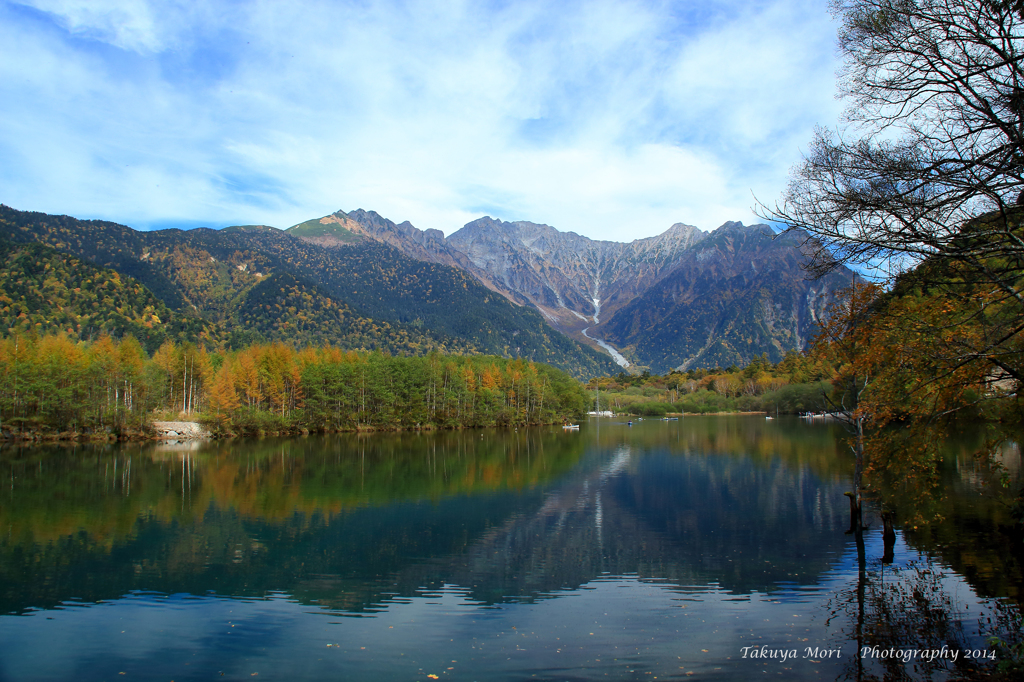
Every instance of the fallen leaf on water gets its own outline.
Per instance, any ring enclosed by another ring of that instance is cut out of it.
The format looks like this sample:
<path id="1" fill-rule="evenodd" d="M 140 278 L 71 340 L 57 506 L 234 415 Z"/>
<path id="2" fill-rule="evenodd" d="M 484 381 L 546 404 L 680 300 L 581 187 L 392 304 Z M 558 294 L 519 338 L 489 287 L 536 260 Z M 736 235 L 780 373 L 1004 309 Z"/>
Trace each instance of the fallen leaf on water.
<path id="1" fill-rule="evenodd" d="M 428 674 L 428 677 L 432 679 L 439 679 L 439 677 L 435 674 Z"/>

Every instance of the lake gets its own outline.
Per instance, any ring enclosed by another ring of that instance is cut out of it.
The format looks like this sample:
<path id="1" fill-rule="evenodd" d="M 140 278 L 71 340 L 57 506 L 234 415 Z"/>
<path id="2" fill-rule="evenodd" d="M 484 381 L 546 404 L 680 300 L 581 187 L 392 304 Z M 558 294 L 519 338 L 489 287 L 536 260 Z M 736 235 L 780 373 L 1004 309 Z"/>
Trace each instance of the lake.
<path id="1" fill-rule="evenodd" d="M 985 435 L 971 432 L 952 441 L 934 494 L 944 519 L 923 524 L 912 509 L 898 509 L 892 560 L 883 562 L 882 524 L 869 508 L 861 541 L 848 533 L 852 465 L 836 424 L 746 416 L 712 416 L 669 421 L 590 420 L 576 433 L 559 428 L 355 435 L 152 445 L 3 446 L 0 452 L 0 681 L 17 680 L 683 680 L 747 680 L 766 674 L 785 680 L 854 679 L 907 673 L 909 679 L 941 679 L 1004 655 L 987 637 L 1019 634 L 1024 552 L 1000 491 L 1019 488 L 1021 456 L 1016 445 L 1003 448 L 997 470 L 970 457 Z"/>

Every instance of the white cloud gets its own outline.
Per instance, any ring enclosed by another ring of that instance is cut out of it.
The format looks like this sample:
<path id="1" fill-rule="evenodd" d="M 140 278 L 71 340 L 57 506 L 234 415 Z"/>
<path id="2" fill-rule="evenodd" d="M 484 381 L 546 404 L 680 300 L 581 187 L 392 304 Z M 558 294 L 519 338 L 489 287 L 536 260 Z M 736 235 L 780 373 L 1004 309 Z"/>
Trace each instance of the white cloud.
<path id="1" fill-rule="evenodd" d="M 126 50 L 149 52 L 157 51 L 163 46 L 162 31 L 149 3 L 142 1 L 104 0 L 22 0 L 16 4 L 22 4 L 52 15 L 57 22 L 72 34 L 101 41 Z"/>
<path id="2" fill-rule="evenodd" d="M 0 114 L 0 201 L 21 208 L 111 219 L 138 226 L 179 222 L 291 224 L 338 209 L 367 208 L 396 220 L 450 232 L 485 212 L 504 219 L 529 219 L 598 238 L 623 239 L 656 234 L 678 220 L 710 229 L 729 219 L 751 220 L 752 191 L 767 201 L 778 195 L 814 124 L 834 121 L 833 28 L 819 3 L 805 1 L 696 5 L 607 1 L 579 3 L 518 2 L 493 10 L 472 2 L 278 2 L 186 4 L 96 1 L 7 3 L 0 0 L 0 98 L 9 103 Z"/>

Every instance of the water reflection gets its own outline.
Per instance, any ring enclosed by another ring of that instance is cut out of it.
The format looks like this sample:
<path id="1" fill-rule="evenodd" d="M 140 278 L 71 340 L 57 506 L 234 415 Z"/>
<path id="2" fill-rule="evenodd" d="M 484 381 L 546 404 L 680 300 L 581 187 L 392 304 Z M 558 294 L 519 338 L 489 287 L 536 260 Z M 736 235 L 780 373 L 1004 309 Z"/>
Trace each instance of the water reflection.
<path id="1" fill-rule="evenodd" d="M 933 489 L 925 497 L 911 489 L 908 481 L 877 481 L 879 502 L 894 506 L 897 521 L 911 546 L 922 552 L 936 554 L 956 572 L 967 577 L 982 596 L 1005 597 L 1024 605 L 1024 533 L 1021 526 L 1013 517 L 1013 498 L 1021 488 L 1021 452 L 1017 441 L 1003 442 L 995 451 L 991 460 L 978 457 L 978 453 L 987 451 L 994 435 L 992 429 L 976 428 L 949 435 Z M 929 519 L 929 523 L 920 523 L 920 518 Z"/>
<path id="2" fill-rule="evenodd" d="M 797 678 L 865 674 L 853 656 L 854 642 L 901 640 L 880 625 L 867 632 L 889 605 L 906 614 L 901 597 L 916 594 L 913 586 L 894 593 L 884 575 L 912 575 L 911 565 L 945 570 L 940 586 L 961 585 L 953 601 L 983 611 L 972 590 L 994 597 L 1014 596 L 1020 583 L 1019 547 L 1009 551 L 992 525 L 997 503 L 984 496 L 993 473 L 971 470 L 955 456 L 947 469 L 950 518 L 942 524 L 899 532 L 895 565 L 882 568 L 881 527 L 877 522 L 865 545 L 845 535 L 850 466 L 831 427 L 790 420 L 708 417 L 675 422 L 589 423 L 577 434 L 555 429 L 392 434 L 139 447 L 5 448 L 0 455 L 0 613 L 30 615 L 78 604 L 109 602 L 155 614 L 183 606 L 166 595 L 196 595 L 187 608 L 226 614 L 219 598 L 256 600 L 327 649 L 318 615 L 350 637 L 365 631 L 346 624 L 352 616 L 372 616 L 389 624 L 378 636 L 430 615 L 431 632 L 407 631 L 365 668 L 382 665 L 380 656 L 394 657 L 394 674 L 410 672 L 401 657 L 415 650 L 422 659 L 440 651 L 493 667 L 519 649 L 485 647 L 482 632 L 499 639 L 530 625 L 535 663 L 501 663 L 508 676 L 553 677 L 638 673 L 685 676 L 686 671 L 740 678 L 752 671 L 742 646 L 831 646 L 844 651 L 844 660 L 788 666 L 785 672 Z M 44 646 L 45 627 L 34 625 L 18 635 L 25 650 Z M 275 643 L 275 665 L 294 670 L 296 652 Z M 231 646 L 238 656 L 258 645 L 256 633 L 244 640 L 234 632 Z M 239 605 L 252 631 L 258 631 L 254 607 Z M 199 647 L 228 648 L 223 632 Z M 984 642 L 980 628 L 960 637 L 966 643 Z M 72 619 L 98 628 L 102 613 Z M 1009 452 L 1005 471 L 1019 465 L 1019 452 Z M 0 619 L 0 635 L 12 633 L 10 616 Z M 571 647 L 578 659 L 566 669 L 563 659 Z M 345 658 L 346 671 L 360 670 L 357 660 Z M 970 542 L 981 528 L 990 538 Z M 951 562 L 954 573 L 931 557 Z"/>
<path id="3" fill-rule="evenodd" d="M 3 458 L 7 486 L 0 523 L 8 532 L 0 545 L 0 578 L 4 613 L 54 605 L 68 598 L 111 599 L 132 590 L 259 595 L 270 589 L 304 593 L 310 577 L 330 574 L 347 581 L 344 595 L 309 594 L 309 600 L 325 599 L 357 608 L 377 603 L 396 573 L 412 562 L 459 553 L 474 538 L 540 500 L 543 488 L 577 464 L 583 451 L 583 440 L 561 438 L 554 431 L 505 434 L 494 432 L 219 443 L 197 448 L 180 447 L 132 448 L 99 447 L 18 449 Z"/>

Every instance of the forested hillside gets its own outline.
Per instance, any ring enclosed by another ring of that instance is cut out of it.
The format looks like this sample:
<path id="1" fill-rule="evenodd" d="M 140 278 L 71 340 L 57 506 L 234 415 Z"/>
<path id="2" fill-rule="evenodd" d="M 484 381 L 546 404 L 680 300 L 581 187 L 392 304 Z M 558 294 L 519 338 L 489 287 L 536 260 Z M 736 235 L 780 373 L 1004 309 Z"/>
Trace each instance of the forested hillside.
<path id="1" fill-rule="evenodd" d="M 393 354 L 420 354 L 432 350 L 461 354 L 474 353 L 475 347 L 458 339 L 442 342 L 410 325 L 396 325 L 355 315 L 347 305 L 337 302 L 315 285 L 286 271 L 280 271 L 263 278 L 245 292 L 231 320 L 232 333 L 230 347 L 237 348 L 257 342 L 279 341 L 301 346 L 335 345 L 343 348 L 380 350 Z"/>
<path id="2" fill-rule="evenodd" d="M 105 334 L 117 337 L 133 335 L 150 353 L 167 340 L 202 342 L 216 345 L 224 339 L 220 328 L 198 317 L 173 312 L 147 288 L 137 281 L 110 269 L 97 267 L 76 257 L 40 244 L 16 244 L 0 238 L 0 332 L 4 335 L 41 335 L 61 332 L 76 338 L 91 339 Z"/>
<path id="3" fill-rule="evenodd" d="M 578 343 L 547 326 L 536 311 L 515 306 L 455 268 L 410 259 L 389 246 L 367 240 L 338 248 L 325 247 L 265 226 L 248 226 L 224 229 L 169 230 L 145 233 L 112 223 L 24 212 L 0 205 L 0 235 L 18 243 L 37 241 L 140 280 L 171 310 L 197 316 L 221 326 L 223 334 L 234 346 L 261 340 L 281 340 L 296 344 L 329 341 L 346 347 L 420 353 L 435 349 L 456 352 L 481 352 L 546 362 L 563 368 L 580 378 L 611 372 L 615 366 L 608 357 Z M 290 301 L 279 309 L 286 319 L 270 320 L 278 299 Z M 271 295 L 270 288 L 284 287 L 283 293 Z M 273 278 L 285 272 L 290 278 Z"/>

